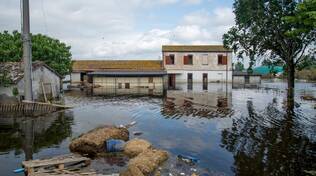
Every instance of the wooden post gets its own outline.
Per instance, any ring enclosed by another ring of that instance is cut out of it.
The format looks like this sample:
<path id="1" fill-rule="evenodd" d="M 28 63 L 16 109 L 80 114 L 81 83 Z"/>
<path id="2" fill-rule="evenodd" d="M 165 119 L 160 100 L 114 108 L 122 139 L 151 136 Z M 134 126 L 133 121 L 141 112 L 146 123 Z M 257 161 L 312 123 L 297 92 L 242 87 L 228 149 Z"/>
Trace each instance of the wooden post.
<path id="1" fill-rule="evenodd" d="M 43 82 L 41 82 L 42 89 L 44 97 L 44 101 L 47 102 L 47 100 L 45 88 Z"/>

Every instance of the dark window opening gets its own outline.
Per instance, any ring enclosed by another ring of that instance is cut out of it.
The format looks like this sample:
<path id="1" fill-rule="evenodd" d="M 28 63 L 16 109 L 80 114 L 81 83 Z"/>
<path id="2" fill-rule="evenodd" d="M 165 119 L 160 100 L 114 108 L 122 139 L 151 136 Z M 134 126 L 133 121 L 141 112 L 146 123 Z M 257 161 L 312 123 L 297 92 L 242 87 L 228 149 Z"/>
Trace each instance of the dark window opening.
<path id="1" fill-rule="evenodd" d="M 183 57 L 183 61 L 184 65 L 193 65 L 193 55 L 188 55 Z"/>
<path id="2" fill-rule="evenodd" d="M 175 63 L 175 55 L 173 54 L 168 55 L 170 56 L 165 56 L 165 59 L 166 65 L 174 65 Z"/>
<path id="3" fill-rule="evenodd" d="M 248 84 L 249 84 L 250 80 L 249 75 L 248 75 L 246 76 L 245 77 L 245 83 Z"/>
<path id="4" fill-rule="evenodd" d="M 130 83 L 125 83 L 125 89 L 130 89 Z"/>
<path id="5" fill-rule="evenodd" d="M 218 54 L 218 65 L 227 65 L 227 56 L 224 56 L 220 54 L 219 56 Z"/>
<path id="6" fill-rule="evenodd" d="M 86 73 L 82 73 L 81 71 L 80 76 L 80 81 L 84 81 L 84 77 L 86 76 Z"/>

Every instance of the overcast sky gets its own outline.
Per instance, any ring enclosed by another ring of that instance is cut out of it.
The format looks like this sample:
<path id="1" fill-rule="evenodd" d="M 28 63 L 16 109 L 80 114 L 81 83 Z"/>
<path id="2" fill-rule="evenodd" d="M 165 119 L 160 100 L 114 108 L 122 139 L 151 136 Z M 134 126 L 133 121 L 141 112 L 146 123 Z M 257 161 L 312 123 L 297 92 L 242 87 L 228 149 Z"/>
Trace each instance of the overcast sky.
<path id="1" fill-rule="evenodd" d="M 234 15 L 232 12 L 232 0 L 30 0 L 31 20 L 31 29 L 32 33 L 42 33 L 58 39 L 70 45 L 72 49 L 73 59 L 158 59 L 161 55 L 161 45 L 166 44 L 222 44 L 222 36 L 234 23 Z M 5 30 L 20 30 L 21 26 L 20 13 L 20 0 L 0 0 L 0 28 L 1 32 Z"/>

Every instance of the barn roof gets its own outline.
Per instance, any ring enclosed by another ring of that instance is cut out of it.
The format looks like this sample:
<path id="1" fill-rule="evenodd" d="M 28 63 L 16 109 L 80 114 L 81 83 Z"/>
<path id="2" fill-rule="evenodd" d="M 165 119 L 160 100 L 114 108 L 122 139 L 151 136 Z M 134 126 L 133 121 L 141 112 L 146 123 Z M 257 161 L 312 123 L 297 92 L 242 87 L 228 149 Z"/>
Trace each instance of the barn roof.
<path id="1" fill-rule="evenodd" d="M 233 76 L 263 76 L 259 73 L 251 73 L 240 71 L 233 71 Z"/>
<path id="2" fill-rule="evenodd" d="M 232 52 L 232 50 L 226 48 L 222 45 L 163 45 L 162 47 L 162 51 L 165 52 Z"/>
<path id="3" fill-rule="evenodd" d="M 104 71 L 108 70 L 117 71 L 123 70 L 128 71 L 128 70 L 133 71 L 154 71 L 163 70 L 162 63 L 162 61 L 158 60 L 74 60 L 72 64 L 72 68 L 73 72 L 88 71 Z"/>
<path id="4" fill-rule="evenodd" d="M 8 74 L 8 78 L 13 82 L 11 83 L 16 83 L 24 77 L 24 71 L 22 66 L 23 62 L 0 62 L 0 68 L 1 72 Z M 61 75 L 54 70 L 48 66 L 43 62 L 39 61 L 34 61 L 32 64 L 32 70 L 34 71 L 43 66 L 47 68 L 57 75 L 58 77 L 62 78 L 62 75 Z"/>
<path id="5" fill-rule="evenodd" d="M 98 71 L 96 72 L 92 72 L 88 73 L 88 75 L 101 76 L 107 76 L 111 77 L 113 76 L 117 77 L 124 76 L 129 77 L 133 77 L 152 76 L 160 76 L 167 75 L 167 72 L 165 71 L 104 71 L 98 72 Z"/>

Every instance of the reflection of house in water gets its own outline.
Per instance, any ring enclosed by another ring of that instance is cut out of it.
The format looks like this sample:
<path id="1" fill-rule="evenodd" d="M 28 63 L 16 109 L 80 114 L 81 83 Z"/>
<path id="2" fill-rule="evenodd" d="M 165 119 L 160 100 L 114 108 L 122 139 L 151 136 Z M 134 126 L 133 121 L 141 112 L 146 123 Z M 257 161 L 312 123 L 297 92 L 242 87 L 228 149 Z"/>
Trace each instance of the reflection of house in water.
<path id="1" fill-rule="evenodd" d="M 61 112 L 57 113 L 53 113 L 48 116 L 35 118 L 19 117 L 0 117 L 0 152 L 8 152 L 14 149 L 17 154 L 21 152 L 21 148 L 25 152 L 25 160 L 32 159 L 32 155 L 42 148 L 46 148 L 50 146 L 60 144 L 63 140 L 71 135 L 71 124 L 73 120 L 73 115 L 69 112 Z"/>
<path id="2" fill-rule="evenodd" d="M 90 85 L 93 95 L 122 95 L 126 94 L 147 95 L 162 95 L 164 90 L 164 77 L 166 73 L 163 68 L 161 61 L 149 60 L 135 60 L 117 61 L 111 60 L 89 61 L 84 61 L 79 60 L 73 62 L 73 71 L 71 75 L 71 81 L 72 85 L 78 84 L 85 85 Z"/>
<path id="3" fill-rule="evenodd" d="M 164 101 L 164 105 L 162 111 L 163 114 L 170 117 L 175 118 L 183 116 L 192 116 L 208 118 L 225 117 L 229 116 L 232 112 L 231 108 L 232 104 L 232 99 L 231 84 L 227 85 L 227 84 L 208 84 L 209 90 L 207 91 L 203 90 L 202 84 L 192 84 L 196 87 L 193 91 L 184 89 L 182 90 L 168 90 L 166 99 Z M 187 87 L 184 84 L 183 87 Z"/>

